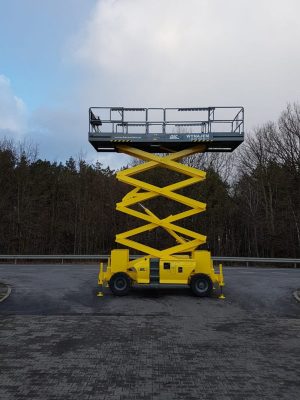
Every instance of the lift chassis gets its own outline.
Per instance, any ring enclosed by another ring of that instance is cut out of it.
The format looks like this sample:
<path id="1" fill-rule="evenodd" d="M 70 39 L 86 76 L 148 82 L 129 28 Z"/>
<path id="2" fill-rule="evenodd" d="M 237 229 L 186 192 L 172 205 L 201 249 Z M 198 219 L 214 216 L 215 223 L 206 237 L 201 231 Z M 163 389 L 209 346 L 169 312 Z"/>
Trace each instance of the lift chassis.
<path id="1" fill-rule="evenodd" d="M 202 250 L 192 252 L 190 257 L 178 256 L 174 259 L 155 258 L 148 256 L 129 261 L 129 249 L 114 249 L 111 253 L 107 268 L 104 273 L 102 264 L 100 267 L 99 278 L 98 282 L 101 287 L 108 284 L 112 292 L 116 295 L 122 296 L 128 293 L 133 284 L 145 285 L 154 284 L 189 285 L 196 296 L 202 297 L 211 295 L 216 288 L 220 288 L 220 295 L 222 295 L 222 288 L 224 284 L 223 274 L 221 265 L 219 273 L 215 272 L 211 258 L 210 252 Z"/>
<path id="2" fill-rule="evenodd" d="M 215 107 L 204 108 L 178 109 L 176 111 L 208 112 L 208 120 L 184 121 L 166 121 L 167 110 L 177 109 L 164 109 L 162 121 L 149 122 L 149 109 L 139 109 L 110 108 L 109 120 L 103 120 L 90 109 L 90 126 L 89 141 L 99 151 L 117 151 L 140 159 L 143 163 L 117 173 L 118 180 L 131 186 L 132 190 L 116 206 L 117 210 L 144 221 L 144 225 L 116 235 L 116 242 L 126 248 L 112 250 L 106 269 L 101 262 L 98 280 L 100 287 L 109 286 L 113 294 L 120 296 L 127 295 L 133 285 L 189 285 L 195 295 L 200 297 L 211 296 L 216 290 L 223 299 L 222 291 L 224 284 L 222 265 L 215 272 L 210 252 L 197 248 L 206 242 L 206 236 L 178 225 L 178 221 L 205 211 L 206 204 L 179 193 L 180 190 L 205 180 L 206 172 L 179 162 L 184 158 L 194 154 L 209 151 L 231 151 L 243 141 L 243 108 L 239 108 L 232 120 L 215 120 Z M 178 182 L 161 187 L 139 179 L 134 176 L 158 167 L 166 168 L 186 176 L 186 178 Z M 163 249 L 154 248 L 136 241 L 132 237 L 161 227 L 172 236 L 176 244 L 171 247 Z M 156 197 L 166 198 L 184 205 L 184 211 L 160 218 L 142 204 Z M 167 124 L 197 129 L 199 125 L 202 132 L 188 135 L 179 129 L 177 134 L 167 134 Z M 146 121 L 125 121 L 124 116 L 130 111 L 136 112 L 145 111 Z M 221 132 L 212 132 L 213 123 L 222 122 L 223 127 L 230 123 L 230 132 L 223 128 Z M 140 135 L 129 134 L 129 128 L 141 129 L 145 127 L 145 132 Z M 161 126 L 161 130 L 157 133 L 150 135 L 149 129 L 150 125 Z M 110 132 L 101 132 L 101 128 L 104 123 L 111 124 Z M 146 255 L 132 257 L 129 253 L 129 248 Z M 118 126 L 126 130 L 121 140 L 115 138 L 119 138 Z M 120 116 L 120 121 L 111 118 L 117 112 Z M 222 147 L 217 148 L 218 140 Z M 104 295 L 100 290 L 99 295 Z"/>

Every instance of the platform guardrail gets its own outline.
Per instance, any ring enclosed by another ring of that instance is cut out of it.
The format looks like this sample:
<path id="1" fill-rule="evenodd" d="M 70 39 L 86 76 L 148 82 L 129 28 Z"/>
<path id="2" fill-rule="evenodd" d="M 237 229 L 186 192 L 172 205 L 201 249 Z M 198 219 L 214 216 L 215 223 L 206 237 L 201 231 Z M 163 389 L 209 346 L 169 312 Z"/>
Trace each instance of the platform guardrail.
<path id="1" fill-rule="evenodd" d="M 240 106 L 215 106 L 213 107 L 207 107 L 167 108 L 154 107 L 150 108 L 103 107 L 90 107 L 89 112 L 89 132 L 94 133 L 115 135 L 116 134 L 133 134 L 137 133 L 147 135 L 152 134 L 180 134 L 180 130 L 188 130 L 192 133 L 226 132 L 228 134 L 244 135 L 244 108 Z"/>
<path id="2" fill-rule="evenodd" d="M 6 261 L 10 261 L 16 265 L 19 261 L 31 261 L 36 260 L 45 261 L 59 261 L 62 265 L 66 261 L 70 261 L 75 260 L 96 261 L 98 262 L 103 261 L 107 261 L 109 255 L 42 255 L 0 255 L 0 262 Z M 260 264 L 284 264 L 287 266 L 291 265 L 295 268 L 300 267 L 300 259 L 292 258 L 270 258 L 248 257 L 230 257 L 214 256 L 212 258 L 214 262 L 225 263 L 239 263 L 248 266 L 253 263 Z M 131 256 L 132 259 L 140 257 L 140 254 Z"/>

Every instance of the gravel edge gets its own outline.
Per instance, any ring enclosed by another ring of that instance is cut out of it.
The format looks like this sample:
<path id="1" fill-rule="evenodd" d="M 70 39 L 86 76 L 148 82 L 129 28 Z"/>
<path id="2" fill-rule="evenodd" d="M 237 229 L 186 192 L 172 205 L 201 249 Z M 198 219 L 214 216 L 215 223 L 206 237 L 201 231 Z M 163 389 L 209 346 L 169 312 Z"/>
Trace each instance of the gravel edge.
<path id="1" fill-rule="evenodd" d="M 300 302 L 300 289 L 298 289 L 294 291 L 293 294 L 294 298 L 299 302 Z"/>
<path id="2" fill-rule="evenodd" d="M 3 295 L 1 296 L 0 294 L 0 303 L 7 299 L 11 293 L 11 289 L 10 285 L 6 284 L 2 282 L 0 282 L 0 287 L 2 287 L 6 288 L 6 293 Z"/>

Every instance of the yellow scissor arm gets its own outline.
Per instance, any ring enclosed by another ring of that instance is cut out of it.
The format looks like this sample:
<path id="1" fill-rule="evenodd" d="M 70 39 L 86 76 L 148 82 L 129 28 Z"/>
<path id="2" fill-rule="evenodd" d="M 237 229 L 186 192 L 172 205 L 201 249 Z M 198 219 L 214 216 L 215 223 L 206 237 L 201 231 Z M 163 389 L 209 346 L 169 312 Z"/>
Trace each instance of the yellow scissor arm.
<path id="1" fill-rule="evenodd" d="M 116 242 L 132 248 L 151 256 L 161 258 L 176 258 L 175 254 L 194 251 L 200 245 L 206 242 L 206 237 L 198 233 L 175 224 L 175 222 L 206 210 L 206 204 L 177 193 L 177 191 L 185 187 L 195 184 L 204 180 L 206 176 L 205 172 L 181 163 L 178 160 L 196 153 L 204 151 L 205 147 L 201 145 L 166 155 L 162 157 L 148 152 L 124 145 L 117 146 L 119 151 L 138 158 L 146 162 L 125 170 L 117 172 L 117 179 L 134 187 L 117 205 L 117 210 L 145 221 L 147 224 L 116 235 Z M 188 176 L 188 178 L 176 183 L 162 187 L 157 186 L 143 181 L 133 176 L 159 166 Z M 158 227 L 165 229 L 176 241 L 177 245 L 171 247 L 163 250 L 159 250 L 130 239 L 132 236 L 155 229 Z M 163 218 L 158 217 L 141 203 L 158 196 L 162 196 L 185 205 L 188 209 L 185 211 Z M 139 203 L 142 207 L 143 211 L 138 211 L 131 207 Z"/>

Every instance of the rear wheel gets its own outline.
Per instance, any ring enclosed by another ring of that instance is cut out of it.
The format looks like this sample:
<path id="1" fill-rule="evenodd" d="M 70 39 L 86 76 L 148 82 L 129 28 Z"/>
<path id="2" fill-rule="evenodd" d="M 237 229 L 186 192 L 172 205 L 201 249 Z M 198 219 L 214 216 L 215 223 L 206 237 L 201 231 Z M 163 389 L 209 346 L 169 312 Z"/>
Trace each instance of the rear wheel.
<path id="1" fill-rule="evenodd" d="M 194 294 L 195 295 L 199 297 L 206 297 L 211 295 L 213 287 L 211 279 L 206 275 L 202 274 L 198 274 L 200 275 L 193 276 L 191 280 L 190 286 Z"/>
<path id="2" fill-rule="evenodd" d="M 131 287 L 131 281 L 129 277 L 124 273 L 118 273 L 114 275 L 113 275 L 110 280 L 109 282 L 109 286 L 113 294 L 118 296 L 122 296 L 127 295 Z"/>

